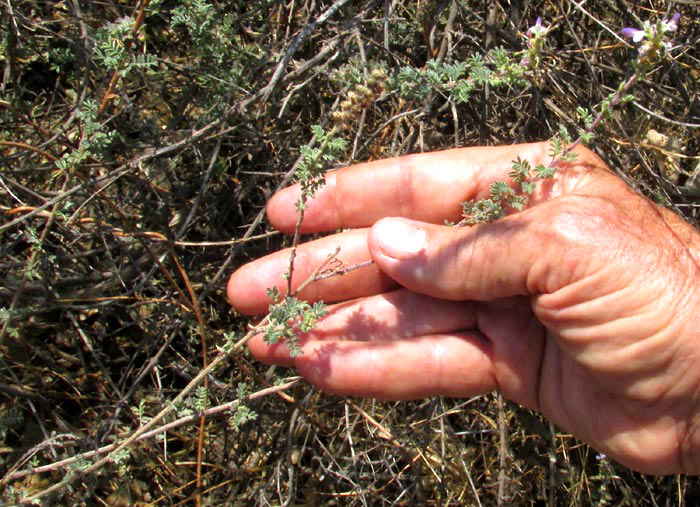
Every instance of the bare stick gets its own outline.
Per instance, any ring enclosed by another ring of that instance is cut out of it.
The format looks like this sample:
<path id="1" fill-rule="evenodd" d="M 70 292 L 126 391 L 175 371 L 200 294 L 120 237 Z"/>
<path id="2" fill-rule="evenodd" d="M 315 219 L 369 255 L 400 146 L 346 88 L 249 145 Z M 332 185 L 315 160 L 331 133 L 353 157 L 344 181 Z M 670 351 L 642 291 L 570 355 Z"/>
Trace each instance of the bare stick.
<path id="1" fill-rule="evenodd" d="M 337 256 L 340 251 L 340 247 L 338 247 L 330 254 L 326 258 L 303 283 L 296 288 L 290 295 L 295 295 L 299 293 L 311 283 L 319 279 L 317 278 L 319 274 L 323 269 L 331 260 Z"/>
<path id="2" fill-rule="evenodd" d="M 507 435 L 505 425 L 504 405 L 502 396 L 499 392 L 497 395 L 498 418 L 499 438 L 499 464 L 498 487 L 497 505 L 500 507 L 504 505 L 506 484 L 506 476 L 507 450 Z"/>
<path id="3" fill-rule="evenodd" d="M 263 93 L 263 100 L 267 100 L 281 78 L 285 68 L 299 47 L 306 39 L 319 25 L 323 23 L 350 0 L 338 0 L 325 11 L 315 20 L 303 29 L 294 39 L 286 51 L 282 59 L 277 66 L 269 82 L 262 91 Z"/>
<path id="4" fill-rule="evenodd" d="M 55 163 L 58 159 L 53 155 L 41 149 L 23 142 L 9 141 L 0 140 L 0 146 L 6 146 L 19 148 L 34 152 Z"/>
<path id="5" fill-rule="evenodd" d="M 337 268 L 329 270 L 325 272 L 320 272 L 314 277 L 314 281 L 322 280 L 328 278 L 336 276 L 341 276 L 348 273 L 361 268 L 369 266 L 375 262 L 373 260 L 370 260 L 355 264 L 345 267 Z M 339 248 L 335 251 L 338 252 Z"/>

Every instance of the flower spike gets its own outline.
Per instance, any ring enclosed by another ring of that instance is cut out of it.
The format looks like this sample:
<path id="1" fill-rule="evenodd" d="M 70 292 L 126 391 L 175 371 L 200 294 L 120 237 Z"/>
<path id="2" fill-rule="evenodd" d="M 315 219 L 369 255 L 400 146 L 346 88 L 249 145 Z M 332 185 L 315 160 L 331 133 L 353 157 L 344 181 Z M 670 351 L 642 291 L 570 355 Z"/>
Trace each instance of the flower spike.
<path id="1" fill-rule="evenodd" d="M 645 59 L 648 62 L 666 53 L 672 49 L 673 45 L 666 33 L 677 31 L 680 18 L 680 13 L 675 13 L 671 19 L 658 21 L 652 24 L 649 20 L 645 21 L 642 29 L 638 29 L 629 27 L 623 28 L 619 33 L 624 37 L 631 40 L 638 45 L 639 60 Z"/>
<path id="2" fill-rule="evenodd" d="M 539 65 L 545 37 L 549 27 L 543 26 L 542 17 L 538 16 L 534 25 L 529 27 L 525 35 L 526 40 L 527 50 L 520 62 L 521 66 L 533 69 Z"/>

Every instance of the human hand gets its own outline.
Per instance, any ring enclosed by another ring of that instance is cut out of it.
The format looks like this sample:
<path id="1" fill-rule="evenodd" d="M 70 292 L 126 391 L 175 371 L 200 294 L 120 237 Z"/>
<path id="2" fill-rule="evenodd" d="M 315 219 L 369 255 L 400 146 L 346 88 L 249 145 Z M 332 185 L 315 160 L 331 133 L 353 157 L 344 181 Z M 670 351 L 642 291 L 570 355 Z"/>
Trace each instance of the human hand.
<path id="1" fill-rule="evenodd" d="M 515 146 L 460 149 L 373 162 L 329 173 L 326 184 L 309 204 L 302 227 L 303 233 L 353 228 L 300 246 L 291 285 L 297 286 L 337 247 L 346 266 L 372 259 L 374 265 L 311 284 L 300 294 L 304 299 L 336 302 L 316 329 L 303 337 L 302 356 L 291 359 L 284 345 L 267 346 L 260 335 L 248 342 L 251 352 L 261 361 L 296 367 L 311 383 L 334 393 L 406 400 L 433 395 L 472 396 L 498 389 L 508 399 L 542 412 L 557 425 L 621 463 L 645 473 L 700 473 L 700 336 L 699 325 L 700 235 L 680 218 L 631 191 L 591 150 L 579 149 L 576 164 L 560 164 L 554 179 L 540 181 L 526 209 L 491 223 L 459 228 L 440 225 L 445 220 L 459 221 L 462 201 L 487 197 L 492 181 L 507 181 L 512 159 L 520 157 L 534 164 L 550 162 L 548 143 Z M 239 268 L 229 280 L 228 297 L 235 308 L 246 314 L 266 314 L 270 301 L 264 289 L 277 285 L 284 294 L 289 251 L 282 250 Z M 293 232 L 299 187 L 290 187 L 276 194 L 267 205 L 269 221 L 282 232 Z"/>

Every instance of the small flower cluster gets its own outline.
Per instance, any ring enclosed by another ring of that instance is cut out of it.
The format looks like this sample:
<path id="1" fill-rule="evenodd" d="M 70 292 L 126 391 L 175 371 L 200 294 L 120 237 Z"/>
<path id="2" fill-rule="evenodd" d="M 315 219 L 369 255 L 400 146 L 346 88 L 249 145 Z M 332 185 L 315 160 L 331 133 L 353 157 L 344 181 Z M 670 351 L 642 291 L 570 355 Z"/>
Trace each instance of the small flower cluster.
<path id="1" fill-rule="evenodd" d="M 548 28 L 542 24 L 542 18 L 538 17 L 534 25 L 529 28 L 525 34 L 527 47 L 526 53 L 520 62 L 520 65 L 529 69 L 533 69 L 539 66 L 542 51 L 545 38 Z"/>
<path id="2" fill-rule="evenodd" d="M 638 48 L 640 61 L 653 61 L 656 57 L 669 51 L 672 46 L 672 42 L 667 39 L 667 33 L 677 31 L 680 17 L 680 13 L 676 13 L 670 20 L 660 20 L 653 24 L 648 20 L 644 22 L 643 29 L 639 29 L 628 27 L 622 29 L 620 33 L 624 37 L 630 39 L 636 44 L 640 44 Z"/>
<path id="3" fill-rule="evenodd" d="M 342 101 L 340 105 L 340 111 L 335 111 L 332 115 L 337 128 L 341 130 L 346 130 L 351 127 L 350 123 L 359 116 L 362 110 L 370 107 L 376 98 L 383 92 L 387 77 L 383 68 L 377 67 L 371 71 L 370 75 L 365 84 L 358 84 L 351 90 L 347 94 L 347 99 Z"/>

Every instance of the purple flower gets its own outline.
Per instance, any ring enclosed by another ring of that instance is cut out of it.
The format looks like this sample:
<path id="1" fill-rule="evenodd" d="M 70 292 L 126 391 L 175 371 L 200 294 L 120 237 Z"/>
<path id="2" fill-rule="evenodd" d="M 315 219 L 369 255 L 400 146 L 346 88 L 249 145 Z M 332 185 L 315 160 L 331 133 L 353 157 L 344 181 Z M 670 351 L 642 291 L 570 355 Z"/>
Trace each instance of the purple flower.
<path id="1" fill-rule="evenodd" d="M 527 34 L 527 38 L 537 37 L 537 36 L 546 32 L 547 28 L 542 25 L 542 18 L 538 17 L 535 24 L 528 29 Z"/>
<path id="2" fill-rule="evenodd" d="M 672 18 L 668 21 L 664 21 L 664 32 L 669 31 L 676 31 L 678 28 L 678 22 L 680 18 L 680 13 L 675 13 Z"/>
<path id="3" fill-rule="evenodd" d="M 677 30 L 680 17 L 680 13 L 675 13 L 671 19 L 659 21 L 653 24 L 649 21 L 645 21 L 643 29 L 628 28 L 623 28 L 620 33 L 624 37 L 630 39 L 637 44 L 643 41 L 638 47 L 639 57 L 643 57 L 648 53 L 656 54 L 657 51 L 664 52 L 668 52 L 673 46 L 672 42 L 664 35 L 668 32 L 673 32 Z"/>
<path id="4" fill-rule="evenodd" d="M 628 28 L 623 28 L 620 32 L 622 36 L 626 38 L 630 38 L 636 43 L 640 42 L 645 36 L 645 31 L 633 28 L 626 27 Z"/>

